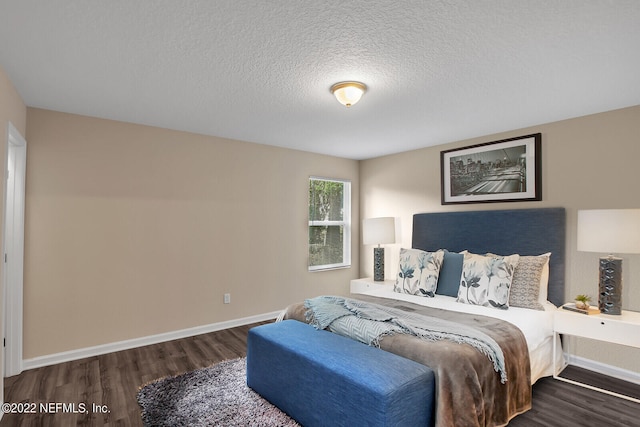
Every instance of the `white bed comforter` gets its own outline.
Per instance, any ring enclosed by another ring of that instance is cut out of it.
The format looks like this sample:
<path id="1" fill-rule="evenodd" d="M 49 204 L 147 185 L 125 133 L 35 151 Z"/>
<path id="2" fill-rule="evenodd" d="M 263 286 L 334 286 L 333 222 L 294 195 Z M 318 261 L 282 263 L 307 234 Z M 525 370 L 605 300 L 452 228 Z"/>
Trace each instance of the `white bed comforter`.
<path id="1" fill-rule="evenodd" d="M 553 314 L 557 308 L 552 303 L 548 302 L 544 305 L 545 311 L 511 307 L 507 311 L 488 307 L 465 304 L 456 302 L 456 298 L 440 295 L 430 298 L 394 292 L 391 286 L 387 289 L 377 289 L 360 293 L 378 297 L 400 300 L 424 306 L 466 313 L 476 314 L 500 319 L 511 323 L 518 327 L 524 335 L 528 346 L 531 366 L 531 378 L 532 384 L 542 377 L 553 375 L 553 343 L 554 339 L 553 324 Z M 562 351 L 558 351 L 556 363 L 559 367 L 563 362 Z M 561 348 L 558 336 L 557 347 Z"/>

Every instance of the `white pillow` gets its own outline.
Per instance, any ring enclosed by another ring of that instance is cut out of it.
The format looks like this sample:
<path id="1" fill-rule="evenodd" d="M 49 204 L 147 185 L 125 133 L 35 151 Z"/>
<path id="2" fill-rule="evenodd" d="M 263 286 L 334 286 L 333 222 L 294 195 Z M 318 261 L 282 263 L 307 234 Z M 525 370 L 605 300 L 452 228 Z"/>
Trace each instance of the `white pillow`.
<path id="1" fill-rule="evenodd" d="M 549 263 L 551 252 L 541 255 L 541 257 L 546 256 L 547 261 L 543 267 L 540 282 L 539 303 L 544 306 L 548 300 L 548 291 L 549 269 Z"/>

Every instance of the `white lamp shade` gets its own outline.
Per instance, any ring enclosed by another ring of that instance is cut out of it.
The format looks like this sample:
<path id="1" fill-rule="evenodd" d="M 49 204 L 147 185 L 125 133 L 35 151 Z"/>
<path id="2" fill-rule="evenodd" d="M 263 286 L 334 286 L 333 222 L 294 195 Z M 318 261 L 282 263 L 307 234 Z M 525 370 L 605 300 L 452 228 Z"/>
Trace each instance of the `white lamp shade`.
<path id="1" fill-rule="evenodd" d="M 640 253 L 640 209 L 614 209 L 610 210 L 578 210 L 577 233 L 577 249 L 581 251 L 607 253 L 626 253 L 631 254 Z"/>
<path id="2" fill-rule="evenodd" d="M 386 244 L 395 243 L 395 217 L 381 217 L 379 218 L 371 218 L 363 220 L 363 244 L 367 245 L 370 244 Z"/>

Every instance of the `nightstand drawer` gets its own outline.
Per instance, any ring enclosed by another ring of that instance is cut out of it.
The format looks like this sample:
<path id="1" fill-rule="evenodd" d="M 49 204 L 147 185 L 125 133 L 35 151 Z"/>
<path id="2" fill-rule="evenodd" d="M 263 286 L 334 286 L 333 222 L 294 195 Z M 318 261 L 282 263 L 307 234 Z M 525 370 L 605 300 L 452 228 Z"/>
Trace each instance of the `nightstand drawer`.
<path id="1" fill-rule="evenodd" d="M 635 347 L 640 347 L 640 324 L 628 320 L 624 317 L 604 315 L 586 315 L 568 312 L 562 312 L 560 309 L 556 314 L 554 320 L 554 329 L 557 333 L 577 336 Z"/>
<path id="2" fill-rule="evenodd" d="M 392 289 L 395 282 L 395 280 L 375 281 L 370 278 L 366 278 L 360 279 L 351 280 L 350 287 L 350 293 L 365 293 L 370 292 L 376 290 L 388 289 Z"/>

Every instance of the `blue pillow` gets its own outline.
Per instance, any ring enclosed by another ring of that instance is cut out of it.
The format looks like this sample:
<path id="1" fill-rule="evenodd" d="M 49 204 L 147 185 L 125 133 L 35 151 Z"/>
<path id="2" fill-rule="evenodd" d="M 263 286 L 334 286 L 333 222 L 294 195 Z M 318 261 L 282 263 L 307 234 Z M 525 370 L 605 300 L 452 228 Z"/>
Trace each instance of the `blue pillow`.
<path id="1" fill-rule="evenodd" d="M 443 262 L 441 267 L 436 290 L 436 294 L 448 296 L 457 297 L 463 267 L 464 255 L 459 253 L 449 252 L 445 250 Z"/>

